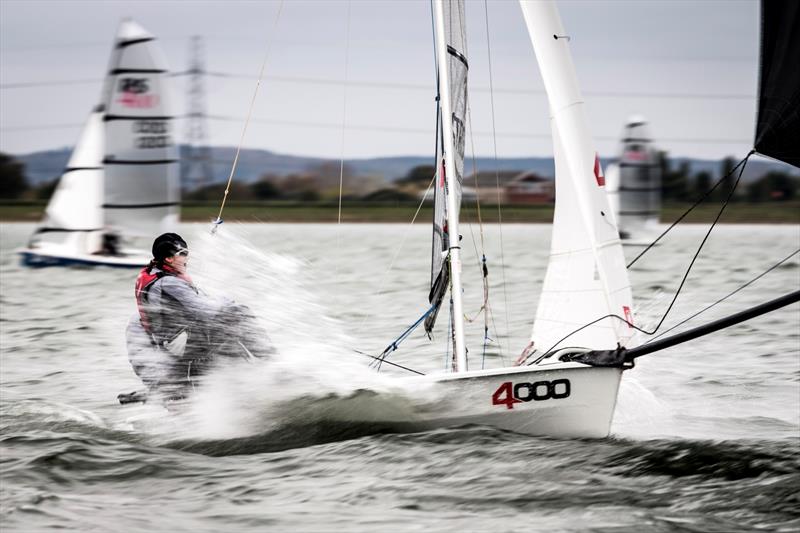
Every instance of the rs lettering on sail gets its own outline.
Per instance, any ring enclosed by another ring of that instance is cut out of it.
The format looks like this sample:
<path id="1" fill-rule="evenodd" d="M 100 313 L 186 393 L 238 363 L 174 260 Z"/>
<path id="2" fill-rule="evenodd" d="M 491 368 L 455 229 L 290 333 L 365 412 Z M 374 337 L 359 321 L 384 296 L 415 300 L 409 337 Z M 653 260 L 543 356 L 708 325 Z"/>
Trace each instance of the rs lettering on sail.
<path id="1" fill-rule="evenodd" d="M 123 77 L 118 80 L 117 88 L 117 92 L 121 93 L 117 101 L 121 105 L 128 108 L 150 108 L 158 106 L 160 102 L 158 94 L 147 94 L 150 88 L 150 84 L 148 78 L 141 78 Z"/>

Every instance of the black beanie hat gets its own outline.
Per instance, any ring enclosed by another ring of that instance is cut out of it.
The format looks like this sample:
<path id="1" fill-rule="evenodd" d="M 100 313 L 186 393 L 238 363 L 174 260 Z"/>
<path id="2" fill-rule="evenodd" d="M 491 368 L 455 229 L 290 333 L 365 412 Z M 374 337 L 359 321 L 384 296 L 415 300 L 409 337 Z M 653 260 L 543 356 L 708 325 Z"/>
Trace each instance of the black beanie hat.
<path id="1" fill-rule="evenodd" d="M 175 233 L 164 233 L 154 240 L 152 248 L 152 253 L 155 260 L 161 261 L 176 254 L 179 250 L 188 250 L 188 246 L 182 237 Z"/>

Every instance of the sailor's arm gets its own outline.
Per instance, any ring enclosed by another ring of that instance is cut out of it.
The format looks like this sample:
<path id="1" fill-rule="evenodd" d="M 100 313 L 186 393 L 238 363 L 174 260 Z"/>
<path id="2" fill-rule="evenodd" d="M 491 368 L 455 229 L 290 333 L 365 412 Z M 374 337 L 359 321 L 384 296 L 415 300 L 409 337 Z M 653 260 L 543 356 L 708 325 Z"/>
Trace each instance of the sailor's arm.
<path id="1" fill-rule="evenodd" d="M 182 306 L 201 320 L 210 320 L 216 317 L 225 306 L 229 305 L 233 302 L 228 299 L 216 299 L 203 294 L 199 294 L 185 281 L 175 277 L 166 277 L 162 279 L 162 291 L 179 302 Z"/>

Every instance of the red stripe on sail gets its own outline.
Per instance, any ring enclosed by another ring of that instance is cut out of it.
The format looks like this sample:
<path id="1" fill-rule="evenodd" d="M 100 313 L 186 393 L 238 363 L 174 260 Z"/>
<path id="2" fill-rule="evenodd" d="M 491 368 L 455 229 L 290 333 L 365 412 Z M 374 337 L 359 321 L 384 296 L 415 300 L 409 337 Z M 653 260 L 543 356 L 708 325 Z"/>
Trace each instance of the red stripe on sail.
<path id="1" fill-rule="evenodd" d="M 629 328 L 632 328 L 633 325 L 633 321 L 632 314 L 629 306 L 623 306 L 623 311 L 625 319 L 628 324 Z"/>
<path id="2" fill-rule="evenodd" d="M 598 186 L 605 186 L 605 178 L 602 172 L 602 169 L 600 163 L 598 154 L 596 152 L 595 156 L 594 169 L 594 173 Z"/>

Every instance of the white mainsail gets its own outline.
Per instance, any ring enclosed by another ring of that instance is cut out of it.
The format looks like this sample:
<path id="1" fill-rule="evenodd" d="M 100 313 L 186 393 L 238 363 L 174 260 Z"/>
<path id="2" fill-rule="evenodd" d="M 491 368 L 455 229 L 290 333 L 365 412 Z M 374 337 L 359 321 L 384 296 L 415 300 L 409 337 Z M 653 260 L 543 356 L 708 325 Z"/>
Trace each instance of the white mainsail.
<path id="1" fill-rule="evenodd" d="M 431 287 L 429 298 L 434 310 L 425 322 L 426 331 L 431 332 L 439 309 L 447 289 L 452 287 L 451 294 L 452 301 L 455 369 L 461 372 L 467 368 L 460 283 L 461 268 L 458 221 L 462 191 L 467 103 L 467 82 L 468 66 L 466 50 L 465 8 L 463 0 L 436 0 L 434 4 L 439 102 L 440 132 L 443 160 L 441 164 L 437 161 L 433 231 Z"/>
<path id="2" fill-rule="evenodd" d="M 550 1 L 519 0 L 541 72 L 550 105 L 556 175 L 556 200 L 550 258 L 533 328 L 532 340 L 537 351 L 541 353 L 552 348 L 572 332 L 602 317 L 614 314 L 632 322 L 632 300 L 629 281 L 617 228 L 611 215 L 604 187 L 604 178 L 598 157 L 589 134 L 581 95 L 563 27 L 555 5 Z M 625 345 L 634 331 L 624 322 L 614 318 L 606 318 L 569 336 L 559 347 L 615 348 L 618 344 Z"/>
<path id="3" fill-rule="evenodd" d="M 99 249 L 99 233 L 103 228 L 103 218 L 101 209 L 103 184 L 103 114 L 101 108 L 97 108 L 89 116 L 66 167 L 46 208 L 44 219 L 34 235 L 40 240 L 48 240 L 52 236 L 67 236 L 62 241 L 73 249 L 86 253 L 93 253 Z"/>
<path id="4" fill-rule="evenodd" d="M 104 207 L 106 224 L 126 234 L 152 236 L 177 223 L 180 188 L 177 149 L 172 137 L 173 117 L 169 111 L 169 95 L 167 91 L 167 63 L 160 50 L 155 44 L 155 37 L 131 20 L 124 20 L 120 26 L 110 64 L 102 99 L 106 109 L 105 122 L 105 172 Z"/>
<path id="5" fill-rule="evenodd" d="M 661 172 L 656 151 L 653 146 L 647 123 L 641 116 L 629 117 L 624 129 L 619 160 L 613 167 L 608 169 L 606 186 L 610 204 L 622 238 L 648 241 L 654 237 L 659 220 L 661 201 Z"/>

